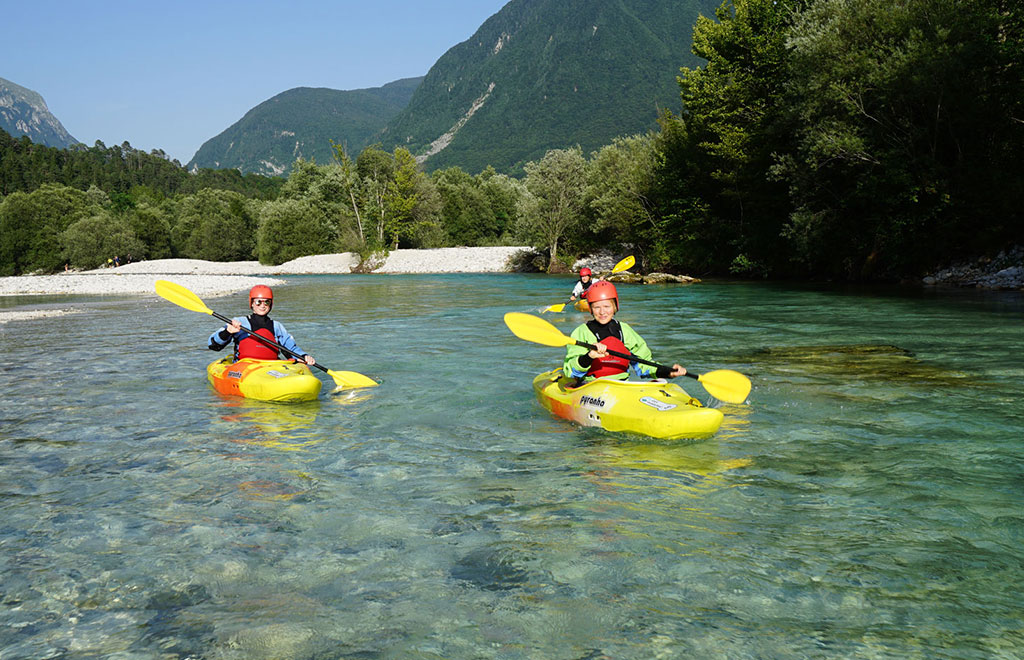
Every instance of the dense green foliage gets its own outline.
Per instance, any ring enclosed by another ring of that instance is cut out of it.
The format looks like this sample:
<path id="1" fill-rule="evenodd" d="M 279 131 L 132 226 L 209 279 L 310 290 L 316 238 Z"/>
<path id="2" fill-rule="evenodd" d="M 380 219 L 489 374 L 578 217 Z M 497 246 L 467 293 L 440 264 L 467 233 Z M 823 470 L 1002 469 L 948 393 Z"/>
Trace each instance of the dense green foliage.
<path id="1" fill-rule="evenodd" d="M 126 142 L 120 146 L 108 147 L 98 140 L 93 147 L 78 146 L 62 149 L 35 144 L 25 136 L 16 139 L 0 130 L 0 196 L 19 191 L 29 192 L 45 184 L 59 184 L 84 190 L 93 184 L 112 195 L 131 192 L 136 186 L 144 186 L 166 196 L 182 193 L 193 193 L 205 188 L 231 189 L 249 197 L 274 198 L 283 181 L 278 178 L 242 174 L 235 170 L 200 169 L 192 175 L 176 161 L 168 160 L 164 152 L 156 150 L 149 154 L 133 148 Z"/>
<path id="2" fill-rule="evenodd" d="M 237 169 L 242 172 L 276 176 L 287 173 L 296 159 L 329 164 L 333 160 L 332 142 L 339 143 L 355 153 L 367 146 L 384 127 L 387 121 L 404 108 L 423 77 L 395 81 L 382 87 L 347 91 L 319 88 L 297 88 L 281 93 L 251 109 L 237 122 L 202 145 L 187 166 L 200 168 Z"/>
<path id="3" fill-rule="evenodd" d="M 39 270 L 56 271 L 65 263 L 59 243 L 61 234 L 77 221 L 94 215 L 103 209 L 86 192 L 54 184 L 48 184 L 30 193 L 16 192 L 4 198 L 0 208 L 0 275 L 12 275 Z"/>
<path id="4" fill-rule="evenodd" d="M 108 255 L 119 256 L 127 261 L 131 255 L 139 255 L 145 251 L 145 244 L 136 236 L 126 218 L 101 213 L 76 221 L 60 234 L 59 241 L 68 262 L 77 264 L 87 268 L 97 268 L 105 264 Z"/>
<path id="5" fill-rule="evenodd" d="M 558 270 L 558 247 L 563 237 L 579 231 L 585 206 L 586 167 L 587 163 L 578 147 L 573 149 L 549 151 L 541 161 L 527 163 L 525 185 L 526 193 L 520 198 L 518 234 L 549 250 L 551 265 L 548 270 Z"/>

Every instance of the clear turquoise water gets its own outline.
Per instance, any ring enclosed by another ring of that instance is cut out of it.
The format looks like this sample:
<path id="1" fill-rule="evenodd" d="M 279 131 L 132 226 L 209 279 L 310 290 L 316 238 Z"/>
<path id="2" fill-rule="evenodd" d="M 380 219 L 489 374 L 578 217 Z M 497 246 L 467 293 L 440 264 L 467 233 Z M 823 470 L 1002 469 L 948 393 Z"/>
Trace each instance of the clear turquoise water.
<path id="1" fill-rule="evenodd" d="M 1024 411 L 1024 300 L 1019 293 L 929 292 L 720 283 L 678 287 L 622 287 L 622 317 L 640 329 L 659 359 L 702 371 L 731 367 L 755 382 L 748 406 L 726 405 L 724 428 L 710 440 L 672 444 L 578 428 L 548 415 L 533 398 L 529 379 L 560 361 L 560 350 L 518 341 L 501 322 L 506 311 L 534 311 L 564 299 L 570 280 L 514 275 L 295 277 L 279 290 L 275 315 L 323 365 L 378 377 L 383 385 L 354 396 L 325 395 L 316 403 L 284 407 L 221 397 L 205 384 L 206 338 L 217 324 L 157 298 L 3 299 L 4 308 L 29 302 L 81 307 L 76 315 L 0 324 L 0 658 L 1019 658 L 1024 647 Z M 237 297 L 205 299 L 221 314 L 241 314 L 245 303 Z M 555 320 L 568 333 L 584 316 L 572 312 Z M 682 378 L 689 393 L 706 398 L 699 384 Z"/>

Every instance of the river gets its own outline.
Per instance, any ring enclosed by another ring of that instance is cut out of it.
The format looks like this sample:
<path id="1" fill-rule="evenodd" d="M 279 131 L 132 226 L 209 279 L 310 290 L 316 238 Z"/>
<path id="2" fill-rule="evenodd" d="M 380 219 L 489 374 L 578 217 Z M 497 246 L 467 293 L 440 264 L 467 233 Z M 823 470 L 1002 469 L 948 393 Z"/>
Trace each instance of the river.
<path id="1" fill-rule="evenodd" d="M 273 405 L 219 396 L 205 383 L 206 339 L 218 322 L 156 297 L 3 298 L 0 305 L 76 306 L 78 314 L 0 324 L 0 566 L 0 659 L 13 658 L 566 658 L 1018 658 L 1024 645 L 1024 298 L 1020 293 L 715 282 L 684 286 L 620 286 L 620 316 L 644 334 L 657 359 L 702 372 L 726 367 L 749 375 L 754 385 L 747 405 L 722 404 L 726 422 L 710 440 L 668 442 L 577 427 L 549 415 L 532 396 L 531 377 L 560 363 L 562 350 L 520 341 L 501 322 L 507 311 L 533 312 L 566 299 L 571 280 L 539 276 L 491 275 L 302 276 L 277 289 L 274 314 L 324 366 L 372 375 L 381 386 L 352 393 L 324 393 L 314 404 Z M 244 295 L 203 299 L 222 315 L 245 313 Z M 544 315 L 566 333 L 586 317 L 571 312 Z M 690 395 L 708 398 L 699 383 L 680 378 Z"/>

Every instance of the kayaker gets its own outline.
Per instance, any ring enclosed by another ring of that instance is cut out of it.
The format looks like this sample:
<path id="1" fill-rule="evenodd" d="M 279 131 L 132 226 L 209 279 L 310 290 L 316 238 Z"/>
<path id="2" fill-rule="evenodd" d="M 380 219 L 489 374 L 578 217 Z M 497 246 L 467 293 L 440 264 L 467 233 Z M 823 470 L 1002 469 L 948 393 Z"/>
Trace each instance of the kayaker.
<path id="1" fill-rule="evenodd" d="M 265 285 L 256 285 L 249 291 L 249 306 L 253 313 L 242 319 L 233 319 L 231 323 L 213 333 L 209 338 L 208 346 L 211 350 L 220 351 L 233 341 L 235 345 L 235 360 L 246 358 L 269 360 L 281 359 L 277 349 L 252 337 L 251 334 L 257 334 L 272 340 L 299 355 L 306 364 L 311 365 L 316 363 L 315 359 L 302 351 L 282 324 L 271 319 L 269 315 L 273 305 L 273 294 L 271 288 Z"/>
<path id="2" fill-rule="evenodd" d="M 576 282 L 571 295 L 570 301 L 574 301 L 580 298 L 584 297 L 585 293 L 594 282 L 592 278 L 592 270 L 587 267 L 580 268 L 579 275 L 580 279 Z"/>
<path id="3" fill-rule="evenodd" d="M 637 377 L 673 378 L 685 375 L 686 369 L 677 364 L 655 368 L 608 354 L 608 349 L 629 354 L 647 360 L 652 360 L 651 352 L 644 339 L 626 323 L 615 320 L 614 316 L 618 309 L 618 298 L 616 289 L 612 283 L 607 281 L 596 281 L 585 292 L 593 319 L 577 327 L 570 335 L 573 339 L 595 345 L 596 350 L 574 345 L 568 346 L 562 369 L 566 376 L 588 381 L 601 377 L 609 377 L 625 381 L 631 374 Z"/>

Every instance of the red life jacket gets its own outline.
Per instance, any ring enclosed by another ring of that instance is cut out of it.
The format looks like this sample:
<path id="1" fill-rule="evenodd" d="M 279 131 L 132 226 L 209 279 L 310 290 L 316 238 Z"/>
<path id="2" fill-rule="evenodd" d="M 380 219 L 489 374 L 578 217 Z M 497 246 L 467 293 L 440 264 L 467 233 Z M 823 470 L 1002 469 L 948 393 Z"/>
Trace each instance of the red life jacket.
<path id="1" fill-rule="evenodd" d="M 248 358 L 264 360 L 278 360 L 278 353 L 277 349 L 264 343 L 259 340 L 252 337 L 250 331 L 245 332 L 250 333 L 238 343 L 238 359 Z M 273 332 L 266 328 L 261 328 L 254 333 L 276 342 Z"/>
<path id="2" fill-rule="evenodd" d="M 620 374 L 628 371 L 629 365 L 629 360 L 609 354 L 607 357 L 594 359 L 586 375 L 588 377 L 600 377 Z M 613 335 L 600 340 L 601 344 L 605 345 L 607 349 L 624 353 L 629 354 L 630 352 L 621 340 Z"/>

